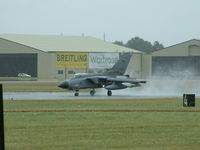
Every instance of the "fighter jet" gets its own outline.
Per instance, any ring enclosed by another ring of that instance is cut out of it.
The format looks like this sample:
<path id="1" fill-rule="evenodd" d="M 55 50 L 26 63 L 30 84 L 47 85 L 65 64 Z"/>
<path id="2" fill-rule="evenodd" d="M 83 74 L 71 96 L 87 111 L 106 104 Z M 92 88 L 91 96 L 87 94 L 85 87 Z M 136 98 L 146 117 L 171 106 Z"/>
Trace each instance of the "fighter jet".
<path id="1" fill-rule="evenodd" d="M 122 54 L 121 54 L 119 59 L 116 63 L 111 69 L 107 69 L 105 72 L 101 73 L 93 74 L 95 73 L 83 73 L 75 74 L 75 76 L 73 78 L 66 80 L 59 85 L 58 86 L 58 87 L 66 89 L 75 91 L 74 96 L 79 96 L 79 90 L 81 89 L 85 89 L 89 88 L 91 89 L 90 94 L 92 96 L 94 96 L 96 91 L 94 90 L 97 88 L 103 88 L 107 89 L 107 95 L 110 96 L 112 95 L 112 90 L 116 90 L 135 87 L 141 86 L 140 82 L 141 83 L 146 83 L 146 81 L 142 80 L 138 80 L 134 78 L 129 77 L 129 75 L 124 75 L 132 55 L 132 53 L 124 53 Z"/>

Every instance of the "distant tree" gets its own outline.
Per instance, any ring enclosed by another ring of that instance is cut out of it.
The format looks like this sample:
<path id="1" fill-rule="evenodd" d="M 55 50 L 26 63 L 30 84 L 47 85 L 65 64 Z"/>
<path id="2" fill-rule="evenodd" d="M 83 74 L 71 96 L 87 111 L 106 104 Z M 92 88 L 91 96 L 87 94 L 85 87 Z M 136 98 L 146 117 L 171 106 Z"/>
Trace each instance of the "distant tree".
<path id="1" fill-rule="evenodd" d="M 142 39 L 138 37 L 136 37 L 131 39 L 126 43 L 127 48 L 128 47 L 134 49 L 143 51 L 148 52 L 146 51 L 151 51 L 151 46 L 152 46 L 150 42 L 145 41 Z"/>
<path id="2" fill-rule="evenodd" d="M 151 42 L 143 40 L 143 39 L 139 37 L 134 37 L 136 38 L 133 38 L 126 43 L 126 45 L 127 47 L 142 51 L 148 53 L 149 53 L 156 50 L 164 48 L 164 46 L 157 41 L 156 40 L 152 46 Z"/>
<path id="3" fill-rule="evenodd" d="M 135 38 L 131 38 L 125 45 L 122 41 L 116 41 L 112 43 L 122 46 L 126 46 L 126 47 L 142 51 L 146 53 L 148 53 L 152 52 L 156 50 L 162 49 L 165 47 L 157 41 L 154 42 L 152 46 L 152 43 L 148 41 L 146 41 L 143 39 L 139 37 L 133 37 Z"/>
<path id="4" fill-rule="evenodd" d="M 113 42 L 114 44 L 122 46 L 125 46 L 122 41 L 117 41 Z"/>
<path id="5" fill-rule="evenodd" d="M 162 49 L 165 47 L 157 41 L 155 41 L 152 47 L 152 48 L 153 51 L 157 50 Z"/>

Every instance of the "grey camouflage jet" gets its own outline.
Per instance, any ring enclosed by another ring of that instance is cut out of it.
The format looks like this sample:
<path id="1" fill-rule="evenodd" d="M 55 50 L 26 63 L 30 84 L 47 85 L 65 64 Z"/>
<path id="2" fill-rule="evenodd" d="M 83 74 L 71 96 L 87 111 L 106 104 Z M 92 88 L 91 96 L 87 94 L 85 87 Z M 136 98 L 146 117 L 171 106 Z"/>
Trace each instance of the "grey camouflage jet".
<path id="1" fill-rule="evenodd" d="M 141 86 L 140 82 L 141 83 L 146 83 L 146 81 L 142 80 L 138 80 L 134 78 L 130 78 L 129 75 L 124 75 L 132 55 L 132 53 L 124 53 L 122 54 L 121 54 L 119 59 L 114 66 L 110 69 L 109 69 L 102 73 L 96 73 L 98 74 L 90 73 L 83 73 L 75 74 L 75 76 L 73 78 L 66 80 L 59 85 L 58 86 L 58 87 L 66 89 L 75 91 L 74 96 L 79 96 L 79 90 L 81 89 L 85 89 L 89 88 L 91 89 L 90 94 L 92 96 L 94 96 L 96 87 L 97 88 L 104 88 L 108 90 L 107 93 L 108 97 L 112 95 L 112 90 L 116 90 L 135 87 Z"/>

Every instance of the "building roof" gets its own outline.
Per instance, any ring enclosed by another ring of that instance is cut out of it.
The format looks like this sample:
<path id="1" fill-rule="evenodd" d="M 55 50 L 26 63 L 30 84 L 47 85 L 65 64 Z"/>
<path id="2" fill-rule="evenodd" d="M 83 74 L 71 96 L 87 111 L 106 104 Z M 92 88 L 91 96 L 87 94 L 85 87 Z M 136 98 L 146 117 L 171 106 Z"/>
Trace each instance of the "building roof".
<path id="1" fill-rule="evenodd" d="M 192 39 L 190 40 L 189 40 L 179 43 L 166 47 L 162 49 L 156 50 L 150 53 L 152 53 L 152 54 L 157 52 L 160 51 L 164 50 L 175 47 L 179 45 L 186 44 L 190 45 L 197 44 L 195 45 L 200 45 L 200 40 L 198 39 Z"/>
<path id="2" fill-rule="evenodd" d="M 64 51 L 75 52 L 126 52 L 143 53 L 140 51 L 121 46 L 111 43 L 92 37 L 74 36 L 53 35 L 33 35 L 13 34 L 0 34 L 0 38 L 15 42 L 21 44 L 34 48 L 47 52 L 60 52 Z"/>

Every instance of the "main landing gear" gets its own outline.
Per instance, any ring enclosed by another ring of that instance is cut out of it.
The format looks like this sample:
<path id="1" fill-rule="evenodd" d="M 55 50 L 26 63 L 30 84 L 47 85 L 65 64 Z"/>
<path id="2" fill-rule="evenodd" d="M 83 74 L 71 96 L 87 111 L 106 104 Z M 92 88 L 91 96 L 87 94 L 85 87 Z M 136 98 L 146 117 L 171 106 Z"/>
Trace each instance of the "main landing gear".
<path id="1" fill-rule="evenodd" d="M 93 89 L 90 91 L 90 95 L 93 96 L 94 96 L 96 92 L 95 89 Z M 74 96 L 79 96 L 79 90 L 75 90 Z M 112 91 L 110 90 L 108 90 L 107 93 L 108 96 L 112 96 Z"/>
<path id="2" fill-rule="evenodd" d="M 108 96 L 112 96 L 112 91 L 110 90 L 108 90 L 107 94 Z"/>
<path id="3" fill-rule="evenodd" d="M 76 90 L 74 94 L 74 96 L 79 96 L 79 90 Z"/>
<path id="4" fill-rule="evenodd" d="M 94 96 L 95 92 L 96 93 L 95 89 L 93 89 L 90 91 L 90 95 L 93 96 Z"/>

